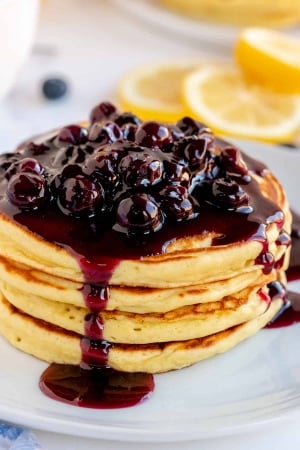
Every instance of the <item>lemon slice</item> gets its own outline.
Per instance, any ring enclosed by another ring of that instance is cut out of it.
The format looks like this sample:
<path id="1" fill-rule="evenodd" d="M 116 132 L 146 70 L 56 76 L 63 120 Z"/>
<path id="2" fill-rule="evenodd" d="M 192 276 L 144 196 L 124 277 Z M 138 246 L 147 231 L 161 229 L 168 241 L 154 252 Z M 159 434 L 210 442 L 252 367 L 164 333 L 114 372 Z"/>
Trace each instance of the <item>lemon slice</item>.
<path id="1" fill-rule="evenodd" d="M 282 142 L 291 140 L 296 133 L 300 126 L 300 97 L 277 94 L 246 82 L 239 70 L 232 66 L 218 65 L 206 65 L 187 76 L 183 83 L 183 97 L 189 113 L 210 126 L 215 132 L 235 136 L 272 142 Z"/>
<path id="2" fill-rule="evenodd" d="M 255 28 L 248 28 L 242 32 L 237 41 L 235 48 L 235 56 L 238 63 L 247 79 L 258 83 L 277 92 L 296 94 L 300 94 L 300 40 L 286 35 L 283 33 L 265 29 Z"/>
<path id="3" fill-rule="evenodd" d="M 181 97 L 181 87 L 183 79 L 187 74 L 200 65 L 198 61 L 178 61 L 174 62 L 148 65 L 136 68 L 124 76 L 119 83 L 118 92 L 118 97 L 120 105 L 123 110 L 130 110 L 145 120 L 154 119 L 169 122 L 175 121 L 184 116 L 186 112 Z"/>

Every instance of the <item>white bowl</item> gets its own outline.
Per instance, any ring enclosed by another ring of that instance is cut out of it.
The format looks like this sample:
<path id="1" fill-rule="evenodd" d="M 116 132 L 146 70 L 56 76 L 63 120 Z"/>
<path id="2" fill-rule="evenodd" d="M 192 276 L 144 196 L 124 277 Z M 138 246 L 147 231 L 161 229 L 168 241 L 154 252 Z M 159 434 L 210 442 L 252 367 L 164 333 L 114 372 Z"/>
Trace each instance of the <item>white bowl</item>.
<path id="1" fill-rule="evenodd" d="M 38 15 L 39 5 L 39 0 L 0 0 L 0 98 L 2 98 L 11 88 L 17 76 L 19 70 L 29 54 L 33 42 Z"/>

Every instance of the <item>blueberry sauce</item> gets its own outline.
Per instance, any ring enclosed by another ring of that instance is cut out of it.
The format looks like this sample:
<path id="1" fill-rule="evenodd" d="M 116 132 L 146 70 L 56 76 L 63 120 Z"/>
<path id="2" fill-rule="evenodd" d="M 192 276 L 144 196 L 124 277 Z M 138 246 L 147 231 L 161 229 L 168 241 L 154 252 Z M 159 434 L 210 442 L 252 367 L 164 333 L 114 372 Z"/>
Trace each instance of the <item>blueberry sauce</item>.
<path id="1" fill-rule="evenodd" d="M 106 309 L 106 306 L 109 299 L 109 286 L 104 284 L 98 283 L 100 284 L 85 283 L 81 289 L 85 304 L 90 311 L 97 312 Z"/>
<path id="2" fill-rule="evenodd" d="M 289 291 L 287 293 L 287 299 L 278 313 L 268 325 L 266 328 L 277 328 L 289 326 L 300 322 L 300 293 Z M 290 264 L 287 273 L 288 281 L 295 281 L 300 279 L 300 215 L 293 211 L 292 214 L 292 232 L 291 234 L 292 238 L 291 255 Z M 283 232 L 279 237 L 281 245 L 289 245 L 290 239 Z M 276 265 L 280 264 L 279 260 Z"/>
<path id="3" fill-rule="evenodd" d="M 289 326 L 300 322 L 300 293 L 289 291 L 287 293 L 287 301 L 283 305 L 279 312 L 273 319 L 265 328 L 279 328 Z"/>
<path id="4" fill-rule="evenodd" d="M 287 272 L 287 276 L 289 281 L 294 281 L 300 279 L 300 215 L 294 211 L 292 213 L 293 220 L 292 221 L 292 242 L 291 255 L 290 264 Z"/>
<path id="5" fill-rule="evenodd" d="M 82 360 L 79 366 L 66 364 L 57 364 L 53 363 L 42 373 L 39 383 L 39 387 L 44 394 L 53 399 L 81 407 L 103 409 L 126 408 L 139 404 L 150 397 L 154 389 L 154 378 L 152 374 L 144 373 L 127 373 L 118 371 L 109 367 L 108 362 L 108 354 L 111 344 L 101 339 L 102 330 L 101 325 L 101 319 L 97 325 L 95 325 L 92 312 L 86 322 L 91 321 L 92 325 L 86 325 L 87 331 L 92 336 L 94 332 L 95 339 L 84 336 L 81 339 Z"/>
<path id="6" fill-rule="evenodd" d="M 275 203 L 263 196 L 253 174 L 263 177 L 268 173 L 266 166 L 244 154 L 237 148 L 215 137 L 205 125 L 187 117 L 171 126 L 152 121 L 142 123 L 138 117 L 129 113 L 120 114 L 112 104 L 104 101 L 93 109 L 90 116 L 91 123 L 89 127 L 70 125 L 47 135 L 38 137 L 19 146 L 15 153 L 0 155 L 0 211 L 40 237 L 65 249 L 76 259 L 82 271 L 85 282 L 81 292 L 89 312 L 85 319 L 85 335 L 81 339 L 82 362 L 80 367 L 52 364 L 41 377 L 40 388 L 50 397 L 81 406 L 107 408 L 129 406 L 138 403 L 149 396 L 154 387 L 153 376 L 146 374 L 124 374 L 109 368 L 109 350 L 114 345 L 103 340 L 103 325 L 101 314 L 109 301 L 109 281 L 122 260 L 137 260 L 164 253 L 169 244 L 179 239 L 214 232 L 213 246 L 217 246 L 253 240 L 261 243 L 261 253 L 253 263 L 260 265 L 265 273 L 269 273 L 276 264 L 269 250 L 266 228 L 268 224 L 275 223 L 280 233 L 278 245 L 290 245 L 283 229 L 283 213 Z M 262 301 L 270 302 L 275 295 L 261 292 Z"/>
<path id="7" fill-rule="evenodd" d="M 139 373 L 127 373 L 121 372 L 105 367 L 84 369 L 79 366 L 52 364 L 44 371 L 40 379 L 40 387 L 43 393 L 53 399 L 81 407 L 108 409 L 129 407 L 137 404 L 147 399 L 154 388 L 154 383 L 153 376 L 149 374 Z"/>

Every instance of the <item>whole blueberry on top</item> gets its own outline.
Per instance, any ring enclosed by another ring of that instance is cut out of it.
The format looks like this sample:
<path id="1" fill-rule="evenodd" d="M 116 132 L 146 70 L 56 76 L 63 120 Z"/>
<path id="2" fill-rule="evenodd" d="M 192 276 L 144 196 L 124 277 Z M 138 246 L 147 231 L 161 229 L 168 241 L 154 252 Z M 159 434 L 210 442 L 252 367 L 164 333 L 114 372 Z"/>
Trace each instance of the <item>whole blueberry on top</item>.
<path id="1" fill-rule="evenodd" d="M 104 197 L 104 192 L 100 183 L 86 176 L 78 174 L 64 180 L 58 188 L 58 194 L 57 203 L 59 207 L 66 215 L 70 215 L 77 218 L 84 217 L 93 217 L 99 212 L 100 212 L 103 205 Z"/>
<path id="2" fill-rule="evenodd" d="M 136 130 L 135 139 L 137 144 L 150 148 L 156 147 L 161 148 L 165 145 L 170 143 L 172 139 L 171 134 L 168 128 L 162 124 L 158 122 L 154 121 L 143 122 Z"/>
<path id="3" fill-rule="evenodd" d="M 90 141 L 95 142 L 101 144 L 109 144 L 114 142 L 121 138 L 122 134 L 120 128 L 116 123 L 112 121 L 107 121 L 103 122 L 95 122 L 91 127 L 89 131 L 88 137 Z"/>
<path id="4" fill-rule="evenodd" d="M 123 198 L 118 205 L 116 215 L 116 222 L 115 229 L 120 231 L 120 227 L 128 231 L 139 233 L 148 233 L 152 231 L 156 231 L 162 226 L 162 215 L 159 206 L 155 201 L 155 200 L 145 193 L 139 193 L 141 194 L 136 194 Z"/>
<path id="5" fill-rule="evenodd" d="M 36 209 L 42 205 L 48 197 L 48 192 L 46 182 L 44 178 L 36 173 L 28 172 L 20 172 L 12 176 L 9 181 L 7 187 L 7 195 L 12 204 L 16 206 L 21 209 L 25 209 L 29 210 Z"/>
<path id="6" fill-rule="evenodd" d="M 6 169 L 5 173 L 5 177 L 10 180 L 10 177 L 18 172 L 28 172 L 35 173 L 40 175 L 44 173 L 44 169 L 37 159 L 31 158 L 24 158 L 14 162 Z"/>
<path id="7" fill-rule="evenodd" d="M 185 136 L 191 136 L 196 135 L 196 136 L 203 132 L 210 133 L 211 133 L 210 129 L 204 124 L 190 117 L 186 116 L 178 121 L 176 125 L 177 128 L 183 132 Z"/>
<path id="8" fill-rule="evenodd" d="M 90 116 L 90 121 L 91 123 L 98 122 L 104 120 L 110 119 L 116 112 L 117 114 L 117 109 L 112 103 L 108 102 L 101 102 L 92 109 Z"/>
<path id="9" fill-rule="evenodd" d="M 68 125 L 61 129 L 57 137 L 58 141 L 62 143 L 66 143 L 76 145 L 82 144 L 86 142 L 88 133 L 86 129 L 87 128 L 82 127 L 78 125 Z"/>
<path id="10" fill-rule="evenodd" d="M 245 180 L 251 181 L 247 177 L 248 173 L 248 169 L 239 149 L 234 147 L 229 147 L 229 146 L 222 150 L 220 159 L 227 173 L 228 174 L 233 177 L 244 177 L 244 181 Z"/>
<path id="11" fill-rule="evenodd" d="M 129 154 L 122 159 L 119 166 L 120 172 L 122 173 L 124 182 L 129 186 L 134 187 L 145 187 L 153 186 L 160 182 L 162 177 L 163 171 L 163 162 L 150 151 L 143 151 L 145 152 L 133 153 Z"/>

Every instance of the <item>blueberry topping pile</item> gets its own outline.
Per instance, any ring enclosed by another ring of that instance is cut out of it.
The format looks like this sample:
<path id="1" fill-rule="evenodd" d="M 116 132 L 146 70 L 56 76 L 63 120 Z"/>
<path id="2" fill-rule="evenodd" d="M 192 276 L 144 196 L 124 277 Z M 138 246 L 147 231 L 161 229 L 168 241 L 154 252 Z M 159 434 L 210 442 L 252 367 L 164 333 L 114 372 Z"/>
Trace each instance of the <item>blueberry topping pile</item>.
<path id="1" fill-rule="evenodd" d="M 90 112 L 90 126 L 69 125 L 49 135 L 24 144 L 15 153 L 0 155 L 0 174 L 7 183 L 6 193 L 9 201 L 24 212 L 30 212 L 54 206 L 59 212 L 77 220 L 84 218 L 98 224 L 112 227 L 117 231 L 129 235 L 146 235 L 159 230 L 166 224 L 190 220 L 199 217 L 206 208 L 220 209 L 231 213 L 249 214 L 253 210 L 247 188 L 251 180 L 247 166 L 239 150 L 215 138 L 211 130 L 203 124 L 188 117 L 182 119 L 173 125 L 162 124 L 154 121 L 143 122 L 131 112 L 119 113 L 114 105 L 103 101 Z"/>

